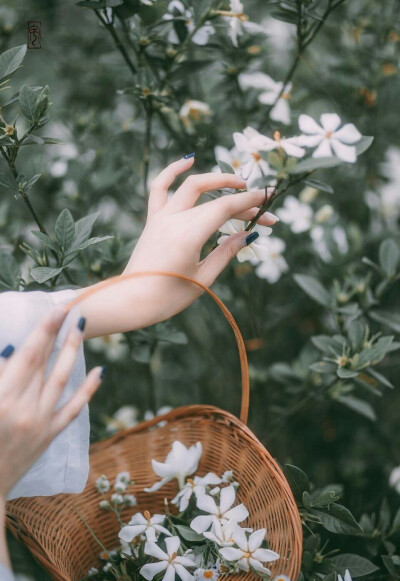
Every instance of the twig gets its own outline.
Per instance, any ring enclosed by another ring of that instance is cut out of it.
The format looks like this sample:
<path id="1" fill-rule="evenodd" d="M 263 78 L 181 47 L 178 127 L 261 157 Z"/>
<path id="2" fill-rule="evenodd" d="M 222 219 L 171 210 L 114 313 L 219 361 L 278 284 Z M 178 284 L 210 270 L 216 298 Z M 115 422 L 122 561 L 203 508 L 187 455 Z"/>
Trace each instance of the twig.
<path id="1" fill-rule="evenodd" d="M 137 70 L 128 53 L 125 47 L 121 41 L 112 23 L 107 21 L 100 13 L 98 10 L 94 10 L 95 14 L 102 23 L 113 39 L 116 46 L 120 52 L 133 75 L 137 74 Z"/>

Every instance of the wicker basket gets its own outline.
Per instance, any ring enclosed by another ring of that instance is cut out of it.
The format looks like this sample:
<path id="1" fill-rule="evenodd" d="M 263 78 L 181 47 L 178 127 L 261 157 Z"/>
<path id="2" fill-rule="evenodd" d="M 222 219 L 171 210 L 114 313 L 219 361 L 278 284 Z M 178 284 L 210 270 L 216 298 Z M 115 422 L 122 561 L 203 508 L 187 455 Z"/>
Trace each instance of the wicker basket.
<path id="1" fill-rule="evenodd" d="M 242 336 L 231 314 L 218 297 L 204 285 L 187 277 L 173 273 L 153 271 L 115 277 L 95 286 L 97 290 L 136 276 L 173 276 L 194 283 L 208 293 L 217 303 L 233 329 L 237 340 L 242 371 L 242 400 L 240 420 L 228 412 L 209 405 L 192 405 L 177 408 L 165 415 L 156 417 L 91 446 L 90 457 L 90 474 L 85 490 L 80 494 L 62 494 L 50 497 L 21 498 L 7 503 L 7 527 L 31 552 L 53 579 L 59 581 L 76 581 L 85 576 L 90 568 L 99 564 L 99 546 L 78 515 L 82 514 L 104 546 L 110 549 L 118 544 L 118 527 L 112 514 L 99 510 L 99 496 L 94 485 L 96 478 L 103 473 L 112 479 L 117 473 L 128 470 L 135 483 L 131 490 L 138 500 L 138 511 L 148 510 L 152 513 L 162 513 L 164 509 L 164 497 L 172 498 L 177 492 L 177 482 L 171 482 L 155 493 L 146 493 L 142 490 L 154 482 L 155 476 L 151 466 L 151 458 L 163 461 L 174 440 L 180 440 L 187 446 L 202 441 L 203 453 L 197 473 L 202 475 L 210 471 L 220 474 L 231 468 L 239 482 L 238 501 L 243 502 L 249 511 L 248 526 L 267 529 L 267 537 L 271 548 L 282 556 L 270 565 L 272 575 L 283 574 L 296 581 L 300 568 L 302 548 L 302 530 L 300 518 L 291 490 L 280 468 L 261 443 L 246 425 L 249 401 L 249 385 L 247 359 Z M 241 581 L 253 579 L 253 573 L 242 573 L 234 578 Z M 82 300 L 95 291 L 88 289 L 71 306 Z M 135 509 L 128 507 L 124 516 L 128 519 Z"/>

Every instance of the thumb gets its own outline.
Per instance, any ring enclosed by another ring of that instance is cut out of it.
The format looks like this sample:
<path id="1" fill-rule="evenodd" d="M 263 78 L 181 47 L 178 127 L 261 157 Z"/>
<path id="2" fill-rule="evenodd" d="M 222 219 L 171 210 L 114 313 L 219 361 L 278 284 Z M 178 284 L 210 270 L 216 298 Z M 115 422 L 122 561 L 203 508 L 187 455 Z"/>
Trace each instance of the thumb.
<path id="1" fill-rule="evenodd" d="M 257 239 L 259 235 L 258 232 L 242 232 L 229 236 L 223 236 L 217 248 L 212 251 L 204 260 L 200 265 L 198 278 L 207 286 L 210 286 L 228 264 L 237 254 L 241 250 L 245 248 Z"/>

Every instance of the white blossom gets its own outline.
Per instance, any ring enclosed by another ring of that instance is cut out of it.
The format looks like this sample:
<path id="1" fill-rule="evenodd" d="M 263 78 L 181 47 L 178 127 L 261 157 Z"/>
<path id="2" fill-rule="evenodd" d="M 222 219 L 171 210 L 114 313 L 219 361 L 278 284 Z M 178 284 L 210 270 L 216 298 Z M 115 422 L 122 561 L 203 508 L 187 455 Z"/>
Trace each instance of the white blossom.
<path id="1" fill-rule="evenodd" d="M 265 250 L 264 246 L 266 237 L 270 235 L 272 231 L 271 228 L 257 224 L 252 231 L 258 233 L 259 237 L 252 243 L 240 249 L 236 256 L 240 263 L 252 259 L 262 260 L 265 255 Z M 221 226 L 219 230 L 223 235 L 217 241 L 218 244 L 223 243 L 229 236 L 240 232 L 244 232 L 245 228 L 245 222 L 237 219 L 231 219 Z"/>
<path id="2" fill-rule="evenodd" d="M 266 160 L 262 157 L 261 152 L 269 150 L 265 142 L 267 138 L 251 127 L 246 127 L 243 131 L 243 133 L 235 132 L 233 136 L 236 148 L 242 154 L 243 164 L 241 172 L 241 176 L 248 181 L 248 187 L 251 187 L 258 180 L 268 175 L 274 174 Z"/>
<path id="3" fill-rule="evenodd" d="M 186 483 L 171 502 L 179 507 L 180 512 L 185 511 L 189 504 L 189 501 L 193 494 L 197 497 L 197 496 L 206 492 L 206 486 L 218 484 L 222 481 L 216 474 L 210 472 L 203 477 L 196 476 L 192 479 L 188 478 Z"/>
<path id="4" fill-rule="evenodd" d="M 174 581 L 176 573 L 182 581 L 192 581 L 194 578 L 192 574 L 187 571 L 187 568 L 197 567 L 196 563 L 189 555 L 185 556 L 179 556 L 178 551 L 180 547 L 180 540 L 178 536 L 172 536 L 165 539 L 167 552 L 165 552 L 154 542 L 149 541 L 145 543 L 144 553 L 158 559 L 158 562 L 145 564 L 139 572 L 147 581 L 151 581 L 158 573 L 165 571 L 163 578 L 167 581 Z"/>
<path id="5" fill-rule="evenodd" d="M 398 466 L 391 471 L 389 478 L 389 485 L 393 488 L 400 494 L 400 466 Z"/>
<path id="6" fill-rule="evenodd" d="M 95 352 L 100 352 L 105 354 L 110 361 L 119 361 L 125 359 L 129 352 L 129 348 L 125 341 L 124 334 L 120 333 L 116 333 L 116 334 L 93 338 L 88 341 L 90 349 Z"/>
<path id="7" fill-rule="evenodd" d="M 164 20 L 172 20 L 176 18 L 182 19 L 187 28 L 188 34 L 192 34 L 196 26 L 195 24 L 192 11 L 186 8 L 184 4 L 179 0 L 172 0 L 168 6 L 168 12 L 163 17 Z M 209 24 L 205 24 L 196 31 L 191 40 L 196 44 L 201 46 L 206 45 L 211 35 L 215 34 L 215 29 Z M 171 26 L 168 36 L 168 41 L 172 44 L 180 44 L 180 40 L 173 26 Z"/>
<path id="8" fill-rule="evenodd" d="M 206 569 L 202 568 L 199 568 L 194 571 L 194 578 L 198 581 L 217 581 L 219 575 L 217 567 L 214 566 Z"/>
<path id="9" fill-rule="evenodd" d="M 269 237 L 266 242 L 265 249 L 267 253 L 262 262 L 258 264 L 256 271 L 257 277 L 265 279 L 270 283 L 273 284 L 279 280 L 282 274 L 288 270 L 288 264 L 282 254 L 286 247 L 285 241 L 277 237 Z"/>
<path id="10" fill-rule="evenodd" d="M 219 520 L 223 522 L 233 519 L 240 523 L 247 518 L 249 514 L 244 505 L 240 504 L 232 508 L 236 498 L 235 488 L 231 485 L 222 489 L 220 493 L 220 503 L 218 507 L 214 498 L 208 495 L 201 495 L 197 498 L 196 503 L 197 507 L 208 514 L 195 517 L 190 523 L 190 527 L 198 533 L 202 533 L 211 527 L 215 520 Z"/>
<path id="11" fill-rule="evenodd" d="M 348 569 L 346 569 L 345 572 L 344 577 L 344 581 L 352 581 L 352 579 L 350 573 Z M 342 576 L 338 574 L 338 581 L 343 581 L 343 580 Z"/>
<path id="12" fill-rule="evenodd" d="M 123 497 L 124 504 L 127 506 L 132 507 L 137 505 L 137 501 L 136 497 L 132 494 L 125 494 Z"/>
<path id="13" fill-rule="evenodd" d="M 125 492 L 126 489 L 130 483 L 130 476 L 129 472 L 124 472 L 118 473 L 115 480 L 114 487 L 115 490 L 120 493 Z"/>
<path id="14" fill-rule="evenodd" d="M 230 150 L 222 146 L 215 146 L 215 156 L 217 161 L 222 161 L 228 164 L 232 167 L 236 174 L 242 177 L 242 170 L 244 162 L 246 156 L 241 152 L 235 146 Z M 212 171 L 220 171 L 219 166 L 215 166 Z"/>
<path id="15" fill-rule="evenodd" d="M 177 478 L 180 490 L 184 485 L 186 477 L 192 474 L 197 470 L 202 452 L 202 444 L 199 442 L 187 448 L 179 441 L 174 441 L 171 450 L 163 463 L 157 461 L 153 459 L 152 466 L 155 473 L 163 479 L 152 486 L 152 487 L 143 489 L 147 492 L 153 492 L 159 489 L 166 483 Z"/>
<path id="16" fill-rule="evenodd" d="M 135 406 L 129 405 L 125 405 L 120 408 L 115 412 L 111 418 L 107 418 L 105 422 L 107 431 L 113 433 L 119 430 L 126 429 L 135 426 L 138 422 L 139 410 Z"/>
<path id="17" fill-rule="evenodd" d="M 299 202 L 297 198 L 293 196 L 287 196 L 282 207 L 276 211 L 277 214 L 282 222 L 289 225 L 291 229 L 294 233 L 300 233 L 309 230 L 312 224 L 313 211 L 310 205 Z"/>
<path id="18" fill-rule="evenodd" d="M 259 573 L 270 575 L 271 571 L 262 564 L 280 559 L 280 555 L 270 549 L 260 548 L 265 538 L 266 529 L 260 529 L 251 534 L 247 537 L 245 531 L 238 526 L 233 536 L 238 548 L 228 547 L 220 549 L 221 556 L 228 561 L 237 561 L 239 569 L 245 571 L 249 571 L 250 567 Z"/>
<path id="19" fill-rule="evenodd" d="M 342 122 L 340 117 L 334 113 L 325 113 L 320 116 L 320 125 L 311 117 L 307 115 L 300 115 L 299 120 L 299 128 L 305 135 L 299 136 L 298 141 L 299 145 L 316 148 L 312 155 L 315 158 L 331 157 L 335 155 L 344 162 L 353 163 L 357 160 L 357 151 L 354 144 L 360 140 L 362 136 L 354 124 L 349 123 L 344 125 L 339 129 Z"/>
<path id="20" fill-rule="evenodd" d="M 100 475 L 102 476 L 98 477 L 95 483 L 96 489 L 97 487 L 98 492 L 103 493 L 103 494 L 109 491 L 111 487 L 111 485 L 109 481 L 105 475 Z"/>
<path id="21" fill-rule="evenodd" d="M 233 546 L 235 543 L 233 536 L 235 531 L 238 526 L 237 522 L 233 519 L 229 520 L 221 523 L 219 520 L 215 520 L 210 531 L 204 531 L 203 536 L 214 542 L 221 547 L 226 547 Z"/>
<path id="22" fill-rule="evenodd" d="M 116 506 L 120 506 L 118 505 L 123 504 L 123 498 L 121 494 L 117 493 L 113 493 L 111 496 L 111 502 Z"/>
<path id="23" fill-rule="evenodd" d="M 165 515 L 155 514 L 152 517 L 148 511 L 144 511 L 144 514 L 140 513 L 136 513 L 131 519 L 128 525 L 124 526 L 119 533 L 119 538 L 126 542 L 131 542 L 136 537 L 142 534 L 146 536 L 147 540 L 155 542 L 159 534 L 162 533 L 171 537 L 171 533 L 164 527 L 162 525 L 165 519 Z"/>
<path id="24" fill-rule="evenodd" d="M 195 100 L 187 100 L 182 106 L 179 112 L 179 116 L 180 116 L 184 124 L 187 128 L 191 128 L 193 124 L 195 124 L 207 119 L 207 118 L 211 116 L 211 110 L 208 104 L 201 101 Z"/>
<path id="25" fill-rule="evenodd" d="M 269 114 L 270 118 L 276 121 L 279 121 L 284 124 L 289 125 L 291 120 L 291 112 L 289 103 L 290 95 L 292 88 L 292 83 L 289 83 L 284 86 L 283 82 L 276 82 L 267 74 L 260 72 L 250 72 L 239 75 L 239 83 L 243 89 L 254 88 L 262 91 L 258 97 L 259 101 L 264 104 L 269 105 L 275 104 L 272 108 Z"/>
<path id="26" fill-rule="evenodd" d="M 244 9 L 241 0 L 230 0 L 230 13 L 227 18 L 229 25 L 229 35 L 232 41 L 233 46 L 238 47 L 238 37 L 243 35 L 246 32 L 253 33 L 265 33 L 264 29 L 259 25 L 249 21 L 248 16 L 243 11 Z"/>
<path id="27" fill-rule="evenodd" d="M 291 579 L 287 576 L 283 574 L 279 574 L 274 577 L 272 581 L 291 581 Z"/>

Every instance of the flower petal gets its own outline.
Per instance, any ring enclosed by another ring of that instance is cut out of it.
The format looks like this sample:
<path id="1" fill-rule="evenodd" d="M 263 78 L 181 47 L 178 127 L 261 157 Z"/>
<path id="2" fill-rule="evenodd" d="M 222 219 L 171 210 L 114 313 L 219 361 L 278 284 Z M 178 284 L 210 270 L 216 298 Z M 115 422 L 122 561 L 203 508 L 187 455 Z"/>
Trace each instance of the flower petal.
<path id="1" fill-rule="evenodd" d="M 175 570 L 177 574 L 182 580 L 183 581 L 192 581 L 195 577 L 180 564 L 176 562 L 175 566 Z M 194 566 L 194 562 L 192 565 Z"/>
<path id="2" fill-rule="evenodd" d="M 331 140 L 329 139 L 323 139 L 317 149 L 313 152 L 312 157 L 315 158 L 332 157 Z"/>
<path id="3" fill-rule="evenodd" d="M 239 262 L 243 262 L 248 261 L 253 259 L 257 259 L 256 255 L 252 247 L 254 245 L 250 244 L 249 246 L 246 246 L 239 250 L 239 251 L 236 256 L 236 257 Z"/>
<path id="4" fill-rule="evenodd" d="M 280 98 L 272 109 L 270 113 L 270 118 L 274 120 L 279 121 L 285 125 L 289 125 L 291 120 L 291 116 L 290 107 L 289 103 L 287 99 Z"/>
<path id="5" fill-rule="evenodd" d="M 152 527 L 155 529 L 159 532 L 164 534 L 167 536 L 172 536 L 172 533 L 169 531 L 164 527 L 156 524 Z"/>
<path id="6" fill-rule="evenodd" d="M 160 560 L 169 560 L 169 556 L 154 542 L 148 541 L 145 544 L 144 550 L 145 554 L 152 556 Z"/>
<path id="7" fill-rule="evenodd" d="M 198 497 L 197 496 L 196 504 L 199 509 L 209 513 L 212 514 L 218 514 L 218 508 L 216 504 L 214 499 L 210 496 L 205 494 Z"/>
<path id="8" fill-rule="evenodd" d="M 209 472 L 204 477 L 200 477 L 198 483 L 203 485 L 214 484 L 220 484 L 221 482 L 221 478 L 216 475 L 215 473 Z"/>
<path id="9" fill-rule="evenodd" d="M 242 504 L 241 504 L 231 509 L 224 514 L 225 519 L 231 519 L 231 518 L 237 521 L 237 522 L 241 522 L 246 519 L 249 515 L 248 511 L 244 505 Z"/>
<path id="10" fill-rule="evenodd" d="M 251 557 L 249 559 L 249 565 L 250 565 L 257 571 L 264 574 L 269 575 L 271 574 L 271 571 L 267 568 L 262 565 L 259 561 Z"/>
<path id="11" fill-rule="evenodd" d="M 249 143 L 247 139 L 243 134 L 238 132 L 234 132 L 233 134 L 233 138 L 236 146 L 239 151 L 243 151 L 246 152 L 250 151 Z"/>
<path id="12" fill-rule="evenodd" d="M 256 559 L 263 562 L 269 562 L 274 561 L 280 558 L 279 554 L 269 549 L 261 548 L 259 548 L 254 551 L 252 556 Z"/>
<path id="13" fill-rule="evenodd" d="M 154 492 L 160 489 L 163 485 L 171 480 L 171 478 L 166 477 L 168 478 L 163 478 L 161 481 L 157 482 L 150 487 L 148 487 L 144 488 L 144 491 L 148 493 Z"/>
<path id="14" fill-rule="evenodd" d="M 129 523 L 129 525 L 143 525 L 147 526 L 147 520 L 143 515 L 142 513 L 136 513 L 131 519 Z"/>
<path id="15" fill-rule="evenodd" d="M 239 569 L 243 570 L 244 571 L 249 571 L 249 566 L 248 559 L 244 558 L 242 560 L 241 558 L 238 562 Z"/>
<path id="16" fill-rule="evenodd" d="M 332 148 L 336 156 L 343 161 L 350 163 L 354 163 L 357 159 L 357 152 L 355 146 L 350 145 L 346 145 L 338 140 L 332 138 L 331 141 Z"/>
<path id="17" fill-rule="evenodd" d="M 170 563 L 167 568 L 166 573 L 163 578 L 163 581 L 175 581 L 175 569 Z"/>
<path id="18" fill-rule="evenodd" d="M 332 137 L 346 144 L 353 144 L 357 142 L 361 139 L 362 135 L 355 126 L 354 124 L 345 124 L 342 128 L 335 132 Z"/>
<path id="19" fill-rule="evenodd" d="M 335 113 L 324 113 L 326 114 L 322 114 L 320 118 L 321 124 L 323 128 L 326 132 L 334 132 L 340 126 L 341 122 L 340 116 Z"/>
<path id="20" fill-rule="evenodd" d="M 251 552 L 255 551 L 262 543 L 265 538 L 266 533 L 266 529 L 262 528 L 254 532 L 250 535 L 248 545 L 250 553 Z"/>
<path id="21" fill-rule="evenodd" d="M 236 543 L 240 548 L 241 550 L 246 552 L 249 550 L 248 547 L 248 540 L 245 532 L 242 528 L 238 526 L 235 530 L 233 536 L 233 538 Z"/>
<path id="22" fill-rule="evenodd" d="M 164 463 L 159 462 L 153 459 L 152 462 L 152 466 L 153 470 L 156 474 L 162 478 L 169 477 L 169 478 L 173 478 L 176 471 L 175 467 L 170 464 Z"/>
<path id="23" fill-rule="evenodd" d="M 127 542 L 131 542 L 133 538 L 140 534 L 140 533 L 144 532 L 146 526 L 142 525 L 128 526 L 124 526 L 120 531 L 119 534 L 119 538 Z"/>
<path id="24" fill-rule="evenodd" d="M 236 496 L 236 494 L 235 490 L 233 486 L 229 486 L 222 488 L 220 495 L 220 510 L 221 514 L 225 514 L 226 511 L 234 504 Z"/>
<path id="25" fill-rule="evenodd" d="M 165 541 L 168 555 L 170 555 L 173 553 L 177 553 L 178 549 L 180 545 L 180 538 L 177 536 L 171 536 L 165 539 Z"/>
<path id="26" fill-rule="evenodd" d="M 325 133 L 322 127 L 321 128 L 314 119 L 308 115 L 303 114 L 299 116 L 298 123 L 301 131 L 307 134 L 316 135 L 322 135 Z"/>
<path id="27" fill-rule="evenodd" d="M 167 561 L 159 561 L 161 562 L 145 564 L 140 570 L 139 572 L 147 581 L 151 581 L 155 575 L 162 571 L 166 569 L 168 564 Z"/>
<path id="28" fill-rule="evenodd" d="M 214 517 L 211 515 L 201 515 L 196 517 L 191 521 L 190 526 L 190 527 L 198 533 L 202 533 L 208 529 L 211 525 Z"/>
<path id="29" fill-rule="evenodd" d="M 239 549 L 231 547 L 228 547 L 220 549 L 220 552 L 224 559 L 228 561 L 236 561 L 242 558 L 243 554 L 243 552 Z"/>
<path id="30" fill-rule="evenodd" d="M 197 566 L 197 565 L 194 560 L 186 556 L 177 556 L 175 559 L 175 563 L 177 563 L 186 567 L 192 567 Z"/>
<path id="31" fill-rule="evenodd" d="M 285 139 L 287 140 L 282 140 L 281 143 L 283 149 L 287 154 L 288 155 L 299 158 L 303 157 L 305 154 L 305 150 L 300 147 L 295 142 L 290 139 Z"/>

